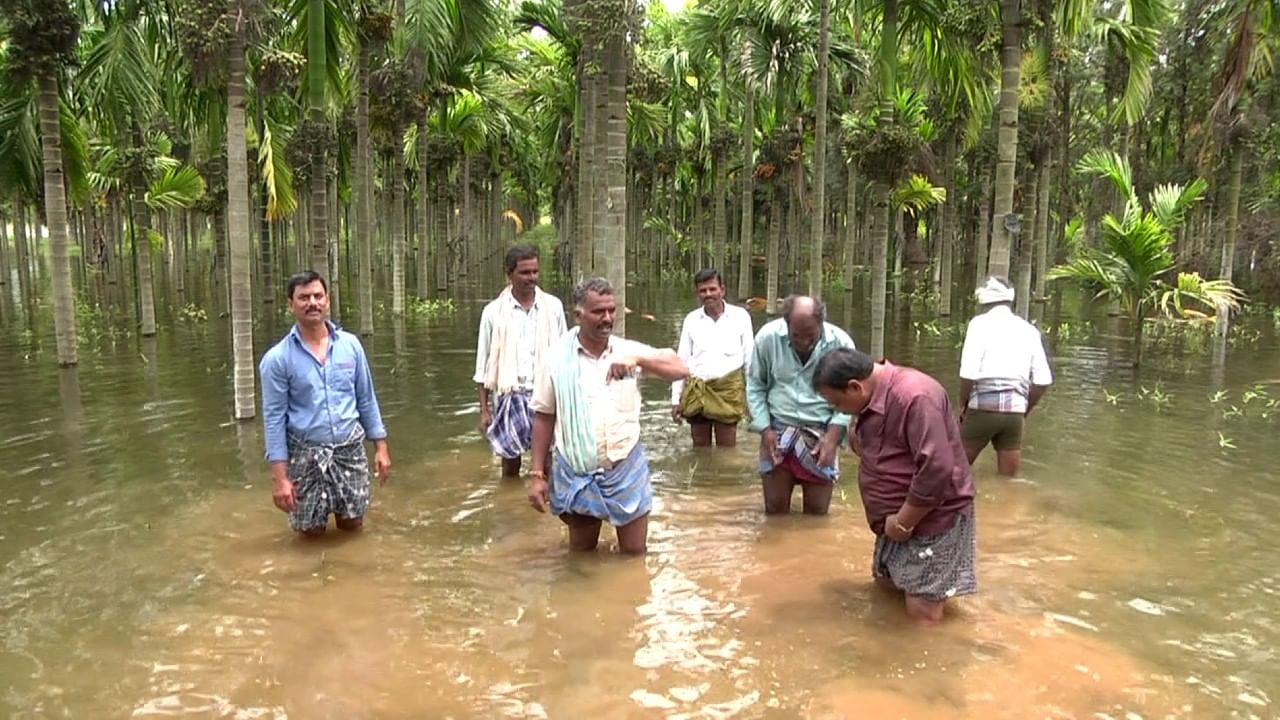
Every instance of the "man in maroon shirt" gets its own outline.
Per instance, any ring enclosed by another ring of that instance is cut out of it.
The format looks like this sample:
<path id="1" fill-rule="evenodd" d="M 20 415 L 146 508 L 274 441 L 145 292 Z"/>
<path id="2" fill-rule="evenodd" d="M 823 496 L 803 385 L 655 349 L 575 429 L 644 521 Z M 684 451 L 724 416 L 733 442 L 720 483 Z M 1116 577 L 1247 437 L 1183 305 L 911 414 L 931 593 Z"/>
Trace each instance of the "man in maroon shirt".
<path id="1" fill-rule="evenodd" d="M 872 574 L 879 585 L 905 593 L 907 614 L 929 625 L 941 621 L 946 599 L 976 592 L 976 538 L 973 506 L 974 484 L 957 423 L 950 406 L 948 394 L 936 380 L 917 370 L 872 360 L 869 355 L 850 349 L 835 349 L 821 359 L 812 378 L 816 391 L 836 410 L 855 416 L 849 439 L 853 450 L 860 456 L 859 485 L 869 525 L 877 537 L 872 560 Z"/>

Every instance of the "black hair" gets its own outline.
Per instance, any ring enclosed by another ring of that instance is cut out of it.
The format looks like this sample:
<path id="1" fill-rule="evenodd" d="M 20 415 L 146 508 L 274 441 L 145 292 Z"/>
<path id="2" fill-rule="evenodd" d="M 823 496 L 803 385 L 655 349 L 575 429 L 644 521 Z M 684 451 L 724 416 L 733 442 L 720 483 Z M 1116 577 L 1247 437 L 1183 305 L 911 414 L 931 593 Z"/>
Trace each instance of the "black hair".
<path id="1" fill-rule="evenodd" d="M 539 258 L 539 253 L 536 247 L 526 244 L 518 244 L 510 248 L 506 253 L 504 262 L 506 274 L 514 272 L 520 261 Z"/>
<path id="2" fill-rule="evenodd" d="M 813 374 L 813 386 L 815 390 L 826 388 L 842 390 L 848 386 L 849 382 L 855 380 L 862 381 L 870 376 L 874 367 L 874 362 L 870 355 L 850 348 L 836 348 L 821 357 Z"/>
<path id="3" fill-rule="evenodd" d="M 718 269 L 714 268 L 705 268 L 700 270 L 695 274 L 693 279 L 695 287 L 711 280 L 717 280 L 722 287 L 724 284 L 723 279 Z"/>
<path id="4" fill-rule="evenodd" d="M 307 285 L 319 280 L 327 295 L 328 291 L 327 283 L 321 275 L 313 270 L 307 270 L 293 274 L 288 278 L 286 286 L 286 293 L 287 299 L 292 300 L 296 289 L 301 286 Z"/>
<path id="5" fill-rule="evenodd" d="M 807 296 L 793 294 L 785 298 L 782 305 L 782 314 L 785 320 L 789 323 L 796 301 Z M 826 308 L 825 303 L 816 298 L 809 298 L 813 303 L 813 312 L 819 323 L 825 322 L 826 312 Z"/>
<path id="6" fill-rule="evenodd" d="M 581 308 L 584 304 L 586 296 L 590 291 L 600 295 L 614 296 L 614 288 L 610 281 L 603 277 L 596 276 L 586 278 L 578 283 L 574 289 L 572 297 L 575 307 Z"/>

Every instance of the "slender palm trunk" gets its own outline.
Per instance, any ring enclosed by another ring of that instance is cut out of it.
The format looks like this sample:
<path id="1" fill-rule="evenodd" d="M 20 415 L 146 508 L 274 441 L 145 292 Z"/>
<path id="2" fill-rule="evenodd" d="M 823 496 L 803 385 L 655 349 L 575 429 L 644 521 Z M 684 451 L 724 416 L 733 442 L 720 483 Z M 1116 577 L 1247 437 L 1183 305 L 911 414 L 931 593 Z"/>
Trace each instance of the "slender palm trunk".
<path id="1" fill-rule="evenodd" d="M 609 38 L 604 47 L 604 66 L 607 76 L 607 103 L 605 155 L 606 205 L 605 221 L 603 229 L 605 260 L 604 274 L 614 287 L 619 310 L 616 317 L 614 331 L 621 336 L 626 336 L 626 229 L 627 207 L 626 189 L 627 167 L 627 39 L 620 33 Z M 617 2 L 619 15 L 625 13 L 623 2 Z"/>
<path id="2" fill-rule="evenodd" d="M 809 295 L 819 298 L 822 290 L 823 253 L 826 213 L 825 190 L 826 166 L 828 79 L 828 69 L 830 38 L 829 26 L 830 0 L 820 0 L 819 52 L 817 70 L 815 137 L 813 168 L 813 207 L 811 213 L 811 244 L 807 286 Z"/>
<path id="3" fill-rule="evenodd" d="M 245 96 L 245 42 L 243 25 L 239 23 L 231 38 L 229 53 L 227 91 L 227 229 L 230 260 L 231 319 L 233 350 L 233 380 L 235 417 L 239 420 L 250 419 L 256 415 L 252 309 L 252 241 L 249 206 L 249 184 L 247 162 Z"/>
<path id="4" fill-rule="evenodd" d="M 389 225 L 392 283 L 392 313 L 397 316 L 403 315 L 405 310 L 404 279 L 404 250 L 405 234 L 404 230 L 403 171 L 403 150 L 401 140 L 403 136 L 403 128 L 397 127 L 394 132 L 389 159 L 389 174 L 386 183 L 390 185 L 390 218 Z"/>
<path id="5" fill-rule="evenodd" d="M 7 288 L 9 282 L 10 274 L 8 244 L 8 216 L 0 209 L 0 288 Z"/>
<path id="6" fill-rule="evenodd" d="M 754 87 L 750 76 L 744 75 L 743 82 L 745 94 L 743 108 L 742 139 L 741 195 L 740 199 L 741 205 L 740 239 L 737 293 L 738 299 L 745 299 L 751 296 L 751 253 L 753 241 L 753 231 L 754 191 L 753 187 L 754 153 L 753 143 L 754 125 Z M 745 67 L 749 65 L 752 45 L 745 39 L 741 51 Z"/>
<path id="7" fill-rule="evenodd" d="M 580 94 L 579 111 L 577 207 L 578 212 L 577 231 L 577 245 L 574 249 L 572 259 L 572 275 L 575 282 L 590 274 L 593 266 L 593 248 L 595 241 L 595 206 L 593 173 L 596 165 L 595 153 L 596 145 L 595 101 L 594 96 L 596 88 L 594 76 L 583 71 L 580 80 Z"/>
<path id="8" fill-rule="evenodd" d="M 944 153 L 943 183 L 946 193 L 946 200 L 938 208 L 939 261 L 940 269 L 938 275 L 939 313 L 945 317 L 951 315 L 954 258 L 953 251 L 955 240 L 955 222 L 953 208 L 958 206 L 958 199 L 955 190 L 955 157 L 957 140 L 955 134 L 951 132 L 946 142 Z"/>
<path id="9" fill-rule="evenodd" d="M 775 176 L 770 193 L 769 223 L 766 256 L 766 312 L 772 315 L 775 311 L 776 303 L 779 293 L 779 258 L 782 230 L 782 218 L 783 212 L 782 191 Z"/>
<path id="10" fill-rule="evenodd" d="M 58 81 L 56 71 L 50 68 L 39 77 L 39 121 L 41 133 L 46 220 L 49 235 L 53 294 L 53 305 L 58 364 L 63 367 L 75 366 L 78 362 L 77 339 L 70 263 L 68 251 L 66 203 L 62 152 Z"/>
<path id="11" fill-rule="evenodd" d="M 844 234 L 843 267 L 843 280 L 847 289 L 852 290 L 855 271 L 858 259 L 857 244 L 857 197 L 858 183 L 856 163 L 850 161 L 846 167 L 846 204 Z"/>
<path id="12" fill-rule="evenodd" d="M 428 169 L 428 145 L 427 140 L 428 124 L 425 118 L 418 125 L 417 159 L 418 169 L 418 225 L 417 286 L 417 295 L 421 300 L 430 297 L 429 249 L 431 233 L 431 212 L 429 196 L 430 179 Z"/>
<path id="13" fill-rule="evenodd" d="M 1021 0 L 1001 0 L 1001 10 L 1003 43 L 1002 52 L 1002 84 L 999 103 L 998 154 L 996 173 L 992 241 L 988 264 L 989 274 L 1008 277 L 1010 268 L 1010 256 L 1015 237 L 1006 224 L 1006 217 L 1012 215 L 1016 173 L 1016 161 L 1018 145 L 1018 91 L 1020 80 L 1022 21 Z"/>
<path id="14" fill-rule="evenodd" d="M 1041 165 L 1037 202 L 1038 206 L 1036 214 L 1037 221 L 1034 229 L 1034 240 L 1033 251 L 1034 257 L 1033 298 L 1037 303 L 1043 300 L 1045 292 L 1045 276 L 1047 271 L 1049 254 L 1054 250 L 1049 237 L 1049 202 L 1050 194 L 1051 162 L 1046 162 Z"/>
<path id="15" fill-rule="evenodd" d="M 357 284 L 360 309 L 359 326 L 362 335 L 369 336 L 374 333 L 373 306 L 373 240 L 371 230 L 371 162 L 369 104 L 369 74 L 370 52 L 367 43 L 362 43 L 359 51 L 357 77 L 358 82 L 356 120 L 356 132 L 357 136 L 352 193 L 355 215 L 355 232 L 358 260 L 357 268 L 358 280 Z"/>
<path id="16" fill-rule="evenodd" d="M 325 31 L 325 0 L 308 0 L 307 55 L 308 114 L 310 122 L 317 124 L 326 123 L 325 111 L 327 54 Z M 312 155 L 310 178 L 311 182 L 311 217 L 310 238 L 311 248 L 310 263 L 313 270 L 328 276 L 333 271 L 329 266 L 329 215 L 327 191 L 326 147 L 309 148 Z"/>
<path id="17" fill-rule="evenodd" d="M 872 248 L 871 353 L 874 358 L 883 357 L 886 307 L 888 239 L 891 209 L 890 196 L 893 178 L 891 169 L 880 170 L 888 176 L 878 178 L 874 186 L 873 212 L 875 216 L 870 237 Z M 898 0 L 884 0 L 881 47 L 878 62 L 880 74 L 880 125 L 887 127 L 893 123 L 896 92 L 898 41 Z"/>
<path id="18" fill-rule="evenodd" d="M 975 240 L 974 256 L 975 260 L 975 270 L 974 287 L 981 286 L 988 274 L 988 263 L 991 231 L 990 226 L 991 217 L 990 212 L 992 189 L 991 175 L 989 167 L 984 167 L 981 172 L 980 186 L 981 190 L 978 211 L 978 230 Z"/>
<path id="19" fill-rule="evenodd" d="M 713 266 L 725 273 L 725 268 L 727 241 L 727 210 L 726 206 L 727 182 L 727 152 L 722 144 L 717 146 L 715 153 L 715 163 L 714 214 Z"/>
<path id="20" fill-rule="evenodd" d="M 1029 318 L 1033 263 L 1033 249 L 1036 242 L 1035 231 L 1038 226 L 1038 218 L 1039 180 L 1042 174 L 1042 162 L 1031 168 L 1029 175 L 1030 181 L 1024 197 L 1024 214 L 1027 219 L 1023 233 L 1018 244 L 1018 261 L 1015 288 L 1015 306 L 1017 314 L 1024 319 Z"/>
<path id="21" fill-rule="evenodd" d="M 27 238 L 28 232 L 26 222 L 26 203 L 21 196 L 15 195 L 14 200 L 15 213 L 13 226 L 14 230 L 15 256 L 15 262 L 17 266 L 19 288 L 24 302 L 34 297 L 35 293 L 32 284 L 30 265 L 30 250 Z"/>
<path id="22" fill-rule="evenodd" d="M 267 190 L 265 183 L 259 182 L 258 194 L 259 248 L 259 262 L 260 284 L 263 305 L 273 305 L 276 292 L 274 277 L 273 244 Z M 265 121 L 263 108 L 265 104 L 265 97 L 260 89 L 255 107 L 256 123 L 260 138 L 264 136 Z"/>
<path id="23" fill-rule="evenodd" d="M 156 335 L 154 288 L 151 258 L 150 229 L 150 216 L 145 200 L 148 188 L 146 177 L 140 172 L 133 172 L 132 177 L 132 198 L 130 204 L 133 227 L 133 239 L 139 299 L 139 332 L 142 337 L 150 337 Z M 142 148 L 145 142 L 140 126 L 135 123 L 133 131 L 134 148 Z"/>
<path id="24" fill-rule="evenodd" d="M 1233 278 L 1234 264 L 1239 215 L 1239 207 L 1242 185 L 1244 150 L 1238 146 L 1231 149 L 1228 190 L 1226 200 L 1223 239 L 1219 278 L 1231 282 Z M 1229 326 L 1229 314 L 1225 311 L 1219 311 L 1215 317 L 1215 328 L 1218 334 L 1225 336 Z"/>

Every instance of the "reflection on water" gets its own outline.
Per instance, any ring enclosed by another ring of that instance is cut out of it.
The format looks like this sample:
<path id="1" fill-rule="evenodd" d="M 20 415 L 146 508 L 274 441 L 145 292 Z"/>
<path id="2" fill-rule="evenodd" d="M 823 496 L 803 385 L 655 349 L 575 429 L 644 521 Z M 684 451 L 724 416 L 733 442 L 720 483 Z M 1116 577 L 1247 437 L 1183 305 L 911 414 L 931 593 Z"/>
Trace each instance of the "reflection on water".
<path id="1" fill-rule="evenodd" d="M 1030 423 L 1023 481 L 996 479 L 989 456 L 979 461 L 980 594 L 958 605 L 952 621 L 931 632 L 907 624 L 898 599 L 875 590 L 868 572 L 871 544 L 850 473 L 827 518 L 763 518 L 751 443 L 725 453 L 688 449 L 686 428 L 669 423 L 665 387 L 646 388 L 645 431 L 657 495 L 648 557 L 567 556 L 561 524 L 527 509 L 521 484 L 502 481 L 484 442 L 474 433 L 475 397 L 469 370 L 478 303 L 450 321 L 394 323 L 368 343 L 392 439 L 394 478 L 376 494 L 366 533 L 305 542 L 291 536 L 271 501 L 258 424 L 230 424 L 229 341 L 216 327 L 176 327 L 155 339 L 86 355 L 80 370 L 59 371 L 0 344 L 0 459 L 9 475 L 0 509 L 0 679 L 0 707 L 13 717 L 415 718 L 419 717 L 784 718 L 1273 717 L 1280 627 L 1280 575 L 1270 560 L 1267 524 L 1280 509 L 1271 488 L 1274 426 L 1256 418 L 1228 419 L 1208 401 L 1214 379 L 1233 394 L 1276 373 L 1277 344 L 1227 354 L 1225 366 L 1194 357 L 1134 376 L 1119 345 L 1065 344 L 1054 349 L 1059 384 Z M 906 309 L 895 314 L 891 356 L 952 380 L 958 360 L 953 335 L 915 337 Z M 685 303 L 650 292 L 636 294 L 632 335 L 651 342 L 674 342 Z M 847 303 L 833 312 L 862 341 L 863 312 Z M 1138 395 L 1157 383 L 1173 400 L 1162 403 Z M 1236 450 L 1219 447 L 1218 432 L 1229 433 Z M 278 327 L 257 337 L 260 353 Z"/>

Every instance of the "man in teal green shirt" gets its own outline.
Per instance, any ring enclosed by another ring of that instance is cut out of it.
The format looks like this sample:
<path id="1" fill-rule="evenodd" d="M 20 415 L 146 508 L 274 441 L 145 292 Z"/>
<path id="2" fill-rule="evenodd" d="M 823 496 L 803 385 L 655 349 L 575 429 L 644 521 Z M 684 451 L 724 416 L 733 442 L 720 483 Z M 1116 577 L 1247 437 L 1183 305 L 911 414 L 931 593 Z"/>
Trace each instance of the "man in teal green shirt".
<path id="1" fill-rule="evenodd" d="M 766 514 L 789 514 L 794 487 L 798 484 L 802 486 L 804 514 L 827 514 L 835 481 L 838 476 L 838 449 L 850 419 L 848 415 L 834 411 L 814 389 L 813 375 L 820 359 L 835 348 L 854 348 L 854 343 L 846 332 L 825 320 L 825 307 L 822 302 L 806 296 L 790 296 L 784 301 L 781 318 L 765 324 L 755 336 L 754 360 L 748 375 L 747 397 L 751 418 L 750 430 L 761 433 L 760 469 Z"/>

